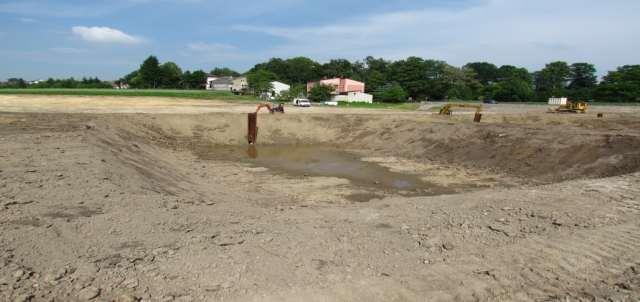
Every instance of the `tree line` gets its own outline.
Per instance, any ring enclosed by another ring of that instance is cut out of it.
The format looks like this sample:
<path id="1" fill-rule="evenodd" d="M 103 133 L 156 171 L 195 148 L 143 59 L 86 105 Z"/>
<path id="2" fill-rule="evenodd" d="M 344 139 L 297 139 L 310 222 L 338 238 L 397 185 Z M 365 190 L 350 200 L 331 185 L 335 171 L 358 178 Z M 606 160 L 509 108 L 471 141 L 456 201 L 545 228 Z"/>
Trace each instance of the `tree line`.
<path id="1" fill-rule="evenodd" d="M 67 79 L 56 79 L 50 78 L 45 81 L 41 81 L 34 83 L 29 83 L 21 78 L 11 78 L 4 82 L 0 82 L 0 88 L 56 88 L 79 89 L 88 89 L 111 88 L 112 86 L 110 82 L 103 81 L 98 78 L 82 78 L 81 80 L 77 80 L 72 77 Z"/>
<path id="2" fill-rule="evenodd" d="M 443 61 L 414 57 L 393 61 L 370 56 L 354 62 L 344 59 L 334 59 L 322 64 L 306 57 L 297 57 L 286 59 L 276 58 L 257 64 L 245 73 L 222 67 L 211 70 L 209 74 L 220 76 L 247 76 L 251 91 L 258 93 L 268 90 L 271 81 L 277 80 L 292 85 L 289 95 L 296 96 L 306 93 L 306 83 L 324 78 L 343 77 L 366 82 L 366 92 L 373 94 L 376 101 L 393 102 L 435 100 L 475 100 L 490 99 L 513 102 L 545 101 L 550 97 L 566 96 L 575 100 L 592 100 L 614 102 L 640 102 L 640 65 L 626 65 L 609 72 L 600 82 L 593 64 L 581 62 L 571 63 L 560 61 L 548 63 L 539 71 L 531 72 L 525 68 L 509 65 L 498 66 L 487 62 L 473 62 L 460 67 L 453 66 Z M 156 56 L 149 56 L 137 69 L 114 82 L 120 86 L 127 84 L 130 88 L 149 89 L 205 89 L 207 73 L 202 70 L 184 71 L 174 62 L 160 63 Z M 13 79 L 0 83 L 0 87 L 75 88 L 107 88 L 110 83 L 91 78 L 78 81 L 72 78 L 57 80 L 52 79 L 30 86 L 22 79 Z M 317 94 L 326 94 L 325 90 Z"/>
<path id="3" fill-rule="evenodd" d="M 304 57 L 286 59 L 274 58 L 266 62 L 255 65 L 248 74 L 260 74 L 261 78 L 275 79 L 295 86 L 323 78 L 344 77 L 366 82 L 366 92 L 373 94 L 376 101 L 392 102 L 410 100 L 416 101 L 429 100 L 475 100 L 490 99 L 513 102 L 544 101 L 551 97 L 566 96 L 575 100 L 596 100 L 614 102 L 640 102 L 640 65 L 627 65 L 610 72 L 599 83 L 594 64 L 580 62 L 571 64 L 560 61 L 547 64 L 539 71 L 531 72 L 525 68 L 508 65 L 499 66 L 486 62 L 473 62 L 460 67 L 450 65 L 443 61 L 431 60 L 415 57 L 394 61 L 369 56 L 362 61 L 353 62 L 343 59 L 335 59 L 323 64 Z"/>

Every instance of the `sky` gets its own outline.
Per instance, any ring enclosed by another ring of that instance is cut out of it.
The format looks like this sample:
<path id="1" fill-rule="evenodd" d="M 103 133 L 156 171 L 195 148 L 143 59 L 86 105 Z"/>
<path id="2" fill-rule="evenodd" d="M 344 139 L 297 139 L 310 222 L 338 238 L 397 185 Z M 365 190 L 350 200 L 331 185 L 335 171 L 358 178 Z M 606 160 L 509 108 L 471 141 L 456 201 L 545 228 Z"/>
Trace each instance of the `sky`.
<path id="1" fill-rule="evenodd" d="M 202 69 L 208 72 L 215 67 L 229 67 L 242 72 L 272 57 L 307 56 L 322 63 L 334 58 L 361 60 L 369 55 L 394 60 L 415 56 L 446 61 L 455 66 L 461 66 L 469 62 L 486 61 L 499 65 L 507 64 L 525 67 L 532 71 L 541 69 L 545 64 L 554 61 L 595 63 L 599 76 L 622 65 L 640 64 L 640 0 L 417 0 L 255 0 L 233 1 L 209 0 L 0 0 L 0 79 L 19 77 L 29 80 L 66 77 L 99 77 L 106 80 L 114 80 L 136 69 L 147 56 L 156 55 L 161 62 L 173 61 L 186 70 Z"/>

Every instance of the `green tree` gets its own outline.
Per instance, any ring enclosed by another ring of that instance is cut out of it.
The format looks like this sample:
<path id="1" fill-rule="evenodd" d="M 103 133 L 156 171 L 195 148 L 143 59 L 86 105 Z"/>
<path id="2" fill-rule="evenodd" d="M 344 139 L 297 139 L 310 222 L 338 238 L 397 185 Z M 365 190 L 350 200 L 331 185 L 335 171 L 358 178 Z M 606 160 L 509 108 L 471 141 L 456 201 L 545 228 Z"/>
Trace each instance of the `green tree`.
<path id="1" fill-rule="evenodd" d="M 285 61 L 287 67 L 287 71 L 285 75 L 281 80 L 292 85 L 299 84 L 305 84 L 311 81 L 318 79 L 321 68 L 320 64 L 306 57 L 295 57 Z"/>
<path id="2" fill-rule="evenodd" d="M 165 88 L 171 88 L 175 89 L 180 87 L 180 83 L 182 78 L 182 71 L 176 63 L 172 62 L 166 62 L 159 66 L 161 78 L 160 79 L 160 87 Z"/>
<path id="3" fill-rule="evenodd" d="M 535 88 L 538 99 L 544 100 L 554 96 L 557 97 L 566 96 L 567 91 L 566 89 L 571 78 L 571 69 L 566 62 L 558 61 L 547 64 L 541 71 L 535 73 Z"/>
<path id="4" fill-rule="evenodd" d="M 593 98 L 593 93 L 597 83 L 596 69 L 593 64 L 585 63 L 575 63 L 570 66 L 571 72 L 570 82 L 568 86 L 568 93 L 571 98 L 575 100 L 589 100 Z"/>
<path id="5" fill-rule="evenodd" d="M 324 77 L 333 78 L 337 77 L 344 78 L 353 78 L 356 73 L 354 64 L 349 61 L 345 59 L 334 59 L 322 65 L 322 74 Z"/>
<path id="6" fill-rule="evenodd" d="M 321 65 L 318 63 L 306 57 L 297 57 L 285 60 L 278 58 L 273 58 L 266 62 L 255 65 L 248 73 L 253 73 L 259 70 L 265 70 L 274 74 L 275 74 L 277 80 L 288 83 L 292 85 L 299 84 L 305 84 L 310 81 L 316 80 L 321 77 Z"/>
<path id="7" fill-rule="evenodd" d="M 425 94 L 428 99 L 435 100 L 442 100 L 448 98 L 448 93 L 452 86 L 452 78 L 448 74 L 448 69 L 450 65 L 443 61 L 433 60 L 425 60 L 423 72 L 426 79 L 425 86 Z"/>
<path id="8" fill-rule="evenodd" d="M 26 88 L 27 86 L 27 84 L 25 80 L 21 78 L 10 78 L 4 83 L 0 83 L 0 87 L 3 88 Z"/>
<path id="9" fill-rule="evenodd" d="M 385 75 L 381 72 L 374 70 L 372 71 L 366 71 L 365 73 L 365 77 L 364 81 L 366 85 L 365 86 L 366 91 L 369 92 L 373 92 L 377 91 L 384 86 L 387 81 Z"/>
<path id="10" fill-rule="evenodd" d="M 504 81 L 510 79 L 518 79 L 527 82 L 532 82 L 533 80 L 531 73 L 525 68 L 519 68 L 515 66 L 509 65 L 502 65 L 498 70 L 498 76 L 497 81 Z"/>
<path id="11" fill-rule="evenodd" d="M 211 75 L 222 77 L 227 76 L 231 76 L 235 77 L 240 76 L 240 73 L 236 71 L 226 67 L 219 68 L 217 67 L 210 72 Z"/>
<path id="12" fill-rule="evenodd" d="M 182 89 L 191 89 L 191 83 L 190 78 L 191 80 L 192 75 L 191 71 L 188 70 L 184 72 L 181 77 L 180 85 Z M 206 79 L 205 80 L 206 82 Z"/>
<path id="13" fill-rule="evenodd" d="M 496 83 L 488 85 L 483 89 L 484 98 L 492 98 L 502 102 L 518 102 L 531 101 L 534 95 L 533 80 L 531 75 L 527 69 L 508 65 L 503 65 L 498 70 L 498 77 Z"/>
<path id="14" fill-rule="evenodd" d="M 484 86 L 494 83 L 498 80 L 499 74 L 499 70 L 497 66 L 491 63 L 485 62 L 472 62 L 474 63 L 469 63 L 464 66 L 470 69 L 475 72 L 475 78 Z"/>
<path id="15" fill-rule="evenodd" d="M 373 93 L 374 97 L 377 102 L 404 102 L 407 98 L 407 94 L 405 90 L 397 83 L 390 83 L 383 86 L 377 91 Z"/>
<path id="16" fill-rule="evenodd" d="M 247 79 L 250 91 L 251 89 L 255 95 L 260 95 L 263 93 L 267 92 L 273 88 L 271 82 L 277 80 L 277 75 L 272 72 L 262 69 L 255 71 L 248 74 Z"/>
<path id="17" fill-rule="evenodd" d="M 140 88 L 139 86 L 141 85 L 140 80 L 139 71 L 137 70 L 126 75 L 118 80 L 119 83 L 127 84 L 132 88 Z"/>
<path id="18" fill-rule="evenodd" d="M 189 71 L 183 72 L 181 79 L 181 87 L 184 89 L 204 89 L 205 87 L 207 75 L 204 71 L 198 70 L 193 72 Z"/>
<path id="19" fill-rule="evenodd" d="M 447 88 L 446 97 L 448 99 L 471 100 L 476 98 L 481 90 L 482 86 L 476 78 L 475 70 L 467 67 L 459 68 L 448 65 L 445 65 L 442 81 Z"/>
<path id="20" fill-rule="evenodd" d="M 502 81 L 496 84 L 491 88 L 493 92 L 493 98 L 498 101 L 505 102 L 524 102 L 532 100 L 534 93 L 531 83 L 522 80 L 518 78 L 511 78 Z"/>
<path id="21" fill-rule="evenodd" d="M 389 62 L 383 59 L 377 59 L 371 56 L 365 58 L 363 66 L 361 73 L 361 78 L 366 84 L 365 88 L 367 92 L 374 92 L 379 90 L 382 86 L 386 85 L 389 80 L 387 76 L 389 72 Z"/>
<path id="22" fill-rule="evenodd" d="M 402 86 L 411 98 L 416 99 L 421 99 L 426 98 L 434 100 L 441 100 L 446 98 L 447 94 L 451 87 L 451 79 L 446 76 L 449 65 L 442 61 L 432 60 L 426 60 L 416 57 L 410 57 L 405 60 L 396 61 L 390 64 L 387 78 L 392 79 Z"/>
<path id="23" fill-rule="evenodd" d="M 191 87 L 198 89 L 205 89 L 207 74 L 202 70 L 197 70 L 193 72 L 192 73 L 190 79 L 191 83 Z"/>
<path id="24" fill-rule="evenodd" d="M 426 66 L 425 62 L 422 58 L 414 57 L 409 57 L 409 58 L 391 63 L 389 67 L 389 74 L 388 78 L 394 79 L 407 92 L 409 96 L 415 99 L 422 97 L 427 96 L 427 84 L 428 79 L 425 70 Z"/>
<path id="25" fill-rule="evenodd" d="M 158 59 L 154 56 L 149 56 L 142 64 L 140 67 L 139 72 L 142 88 L 157 88 L 161 80 L 161 72 Z"/>
<path id="26" fill-rule="evenodd" d="M 330 100 L 332 97 L 332 93 L 335 89 L 331 86 L 327 85 L 314 85 L 309 92 L 308 98 L 312 101 L 317 102 L 324 102 Z"/>
<path id="27" fill-rule="evenodd" d="M 596 99 L 601 101 L 618 102 L 640 102 L 640 65 L 626 65 L 618 68 L 616 71 L 612 71 L 608 73 L 600 84 L 596 89 L 595 94 Z"/>

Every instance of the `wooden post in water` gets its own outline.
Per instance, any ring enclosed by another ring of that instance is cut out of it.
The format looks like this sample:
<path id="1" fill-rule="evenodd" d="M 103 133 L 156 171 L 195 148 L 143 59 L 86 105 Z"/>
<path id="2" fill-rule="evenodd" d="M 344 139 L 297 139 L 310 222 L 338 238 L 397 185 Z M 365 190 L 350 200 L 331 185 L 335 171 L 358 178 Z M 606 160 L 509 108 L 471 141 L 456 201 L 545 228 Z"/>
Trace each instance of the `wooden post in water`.
<path id="1" fill-rule="evenodd" d="M 479 123 L 481 121 L 482 115 L 481 113 L 476 112 L 474 118 L 474 122 L 478 122 Z"/>
<path id="2" fill-rule="evenodd" d="M 258 132 L 257 123 L 257 113 L 249 113 L 248 116 L 248 132 L 247 136 L 248 142 L 251 145 L 256 143 L 257 139 L 257 130 Z"/>

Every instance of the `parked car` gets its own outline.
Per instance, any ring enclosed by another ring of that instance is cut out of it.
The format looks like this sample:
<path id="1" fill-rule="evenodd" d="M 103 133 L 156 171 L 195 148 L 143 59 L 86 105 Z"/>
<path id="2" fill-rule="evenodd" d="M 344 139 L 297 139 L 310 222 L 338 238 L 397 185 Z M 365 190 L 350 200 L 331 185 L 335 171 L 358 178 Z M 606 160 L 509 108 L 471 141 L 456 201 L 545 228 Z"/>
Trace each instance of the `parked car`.
<path id="1" fill-rule="evenodd" d="M 299 107 L 311 107 L 311 102 L 307 99 L 301 98 L 297 98 L 292 101 L 293 105 Z"/>
<path id="2" fill-rule="evenodd" d="M 328 106 L 338 106 L 338 102 L 336 101 L 325 101 L 324 104 Z"/>
<path id="3" fill-rule="evenodd" d="M 497 104 L 497 101 L 496 101 L 492 99 L 486 99 L 488 100 L 484 100 L 483 103 L 486 104 Z"/>

